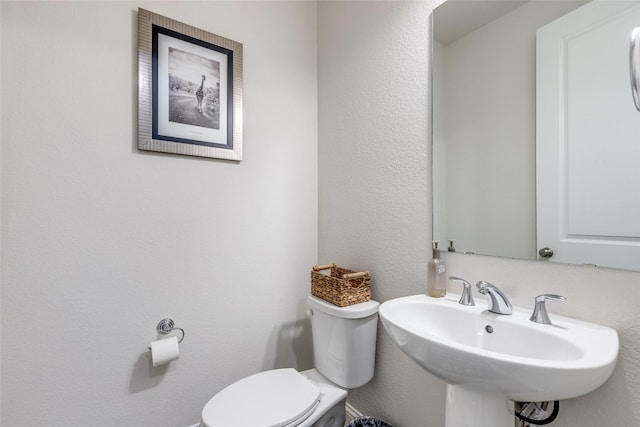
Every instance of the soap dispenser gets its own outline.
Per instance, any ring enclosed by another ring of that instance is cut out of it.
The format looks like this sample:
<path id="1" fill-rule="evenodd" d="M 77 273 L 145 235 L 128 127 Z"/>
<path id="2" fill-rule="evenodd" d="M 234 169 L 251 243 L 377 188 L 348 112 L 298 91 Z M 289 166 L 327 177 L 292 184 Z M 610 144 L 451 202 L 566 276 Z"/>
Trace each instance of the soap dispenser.
<path id="1" fill-rule="evenodd" d="M 428 265 L 427 288 L 426 294 L 431 297 L 444 297 L 446 294 L 446 266 L 444 261 L 440 257 L 440 250 L 438 247 L 438 241 L 433 241 L 433 257 L 429 260 Z"/>

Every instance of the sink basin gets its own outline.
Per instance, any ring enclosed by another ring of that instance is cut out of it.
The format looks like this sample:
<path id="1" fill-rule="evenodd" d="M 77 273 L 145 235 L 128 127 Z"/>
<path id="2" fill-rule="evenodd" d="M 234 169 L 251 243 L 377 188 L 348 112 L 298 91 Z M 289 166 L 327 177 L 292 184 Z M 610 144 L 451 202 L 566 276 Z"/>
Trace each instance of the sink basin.
<path id="1" fill-rule="evenodd" d="M 403 352 L 427 371 L 450 384 L 483 393 L 491 393 L 521 402 L 558 400 L 577 397 L 595 390 L 607 380 L 615 367 L 619 346 L 618 336 L 615 330 L 550 313 L 553 325 L 542 325 L 530 321 L 531 310 L 514 307 L 512 315 L 497 315 L 487 311 L 486 301 L 476 298 L 476 306 L 464 306 L 458 303 L 459 295 L 448 294 L 445 298 L 433 298 L 422 295 L 409 296 L 384 302 L 379 309 L 379 315 L 386 331 Z"/>

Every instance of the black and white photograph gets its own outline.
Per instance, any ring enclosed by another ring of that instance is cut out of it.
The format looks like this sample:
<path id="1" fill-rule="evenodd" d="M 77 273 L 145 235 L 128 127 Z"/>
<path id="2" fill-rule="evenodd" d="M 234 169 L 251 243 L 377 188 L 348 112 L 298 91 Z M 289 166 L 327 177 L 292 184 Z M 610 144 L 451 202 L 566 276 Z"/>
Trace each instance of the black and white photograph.
<path id="1" fill-rule="evenodd" d="M 232 83 L 227 67 L 232 58 L 231 51 L 161 27 L 154 26 L 154 45 L 154 137 L 189 144 L 217 146 L 225 147 L 233 143 L 227 139 L 227 115 L 232 102 L 228 95 L 228 90 Z"/>
<path id="2" fill-rule="evenodd" d="M 169 107 L 169 121 L 177 123 L 216 129 L 220 130 L 220 62 L 187 52 L 169 46 L 168 64 L 169 68 Z"/>

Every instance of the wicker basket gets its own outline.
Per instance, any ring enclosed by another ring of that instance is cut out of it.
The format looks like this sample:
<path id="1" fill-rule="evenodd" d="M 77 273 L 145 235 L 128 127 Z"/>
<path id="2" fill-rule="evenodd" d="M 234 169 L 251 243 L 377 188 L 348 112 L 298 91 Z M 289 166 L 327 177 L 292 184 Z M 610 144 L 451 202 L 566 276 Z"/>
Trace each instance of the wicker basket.
<path id="1" fill-rule="evenodd" d="M 370 277 L 369 272 L 355 272 L 336 266 L 336 264 L 327 264 L 329 265 L 313 266 L 311 273 L 311 290 L 313 295 L 336 305 L 342 307 L 369 301 L 371 297 Z M 320 271 L 331 269 L 330 275 L 324 274 Z"/>

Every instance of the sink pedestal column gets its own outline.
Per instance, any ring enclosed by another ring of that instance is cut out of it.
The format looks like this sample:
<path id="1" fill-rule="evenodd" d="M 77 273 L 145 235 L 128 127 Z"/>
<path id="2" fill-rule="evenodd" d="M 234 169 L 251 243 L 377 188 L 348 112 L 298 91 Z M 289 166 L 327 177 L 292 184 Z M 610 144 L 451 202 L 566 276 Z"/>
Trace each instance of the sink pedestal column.
<path id="1" fill-rule="evenodd" d="M 445 427 L 473 427 L 480 426 L 503 427 L 513 427 L 515 424 L 514 417 L 514 402 L 501 395 L 494 394 L 475 389 L 471 389 L 458 385 L 448 385 L 447 386 Z"/>

